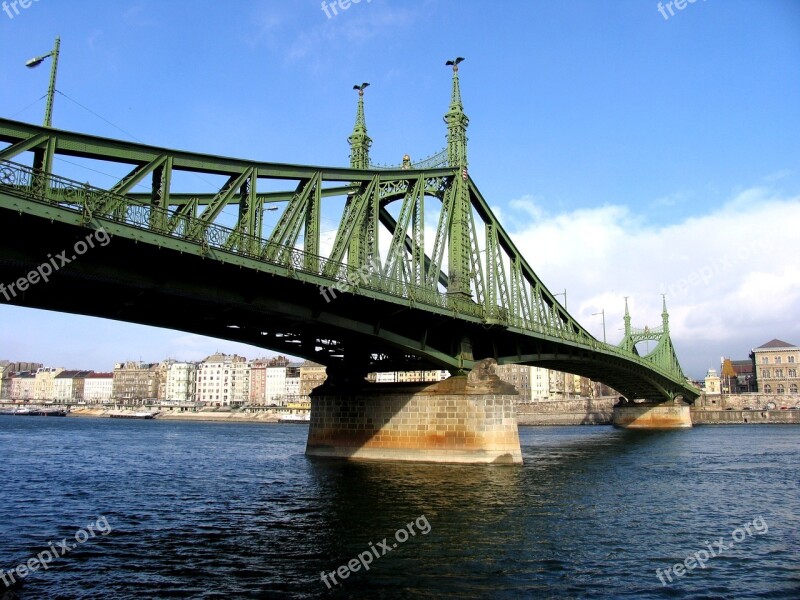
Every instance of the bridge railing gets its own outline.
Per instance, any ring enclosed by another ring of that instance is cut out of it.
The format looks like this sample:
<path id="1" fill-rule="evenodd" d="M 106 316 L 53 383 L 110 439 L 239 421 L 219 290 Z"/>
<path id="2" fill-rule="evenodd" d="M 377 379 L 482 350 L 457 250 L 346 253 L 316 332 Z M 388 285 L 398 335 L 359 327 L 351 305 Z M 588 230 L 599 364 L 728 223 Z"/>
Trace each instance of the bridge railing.
<path id="1" fill-rule="evenodd" d="M 463 302 L 454 305 L 445 294 L 426 287 L 391 278 L 324 257 L 308 253 L 298 248 L 273 244 L 263 238 L 161 207 L 135 203 L 125 196 L 52 174 L 47 174 L 22 164 L 1 160 L 0 165 L 0 187 L 18 197 L 59 206 L 82 214 L 85 221 L 95 218 L 121 223 L 131 227 L 199 244 L 204 251 L 216 250 L 231 253 L 285 268 L 292 272 L 300 272 L 330 279 L 332 288 L 342 291 L 356 291 L 362 288 L 390 294 L 411 302 L 453 310 L 458 313 L 484 319 L 486 311 L 481 305 Z"/>
<path id="2" fill-rule="evenodd" d="M 402 163 L 395 165 L 386 165 L 374 163 L 370 163 L 369 168 L 375 170 L 387 170 L 410 169 L 419 170 L 443 168 L 449 166 L 447 147 L 438 152 L 425 158 L 415 162 Z"/>
<path id="3" fill-rule="evenodd" d="M 43 201 L 82 213 L 86 222 L 94 217 L 122 223 L 135 228 L 197 243 L 207 252 L 212 249 L 228 252 L 285 268 L 292 272 L 300 272 L 332 279 L 330 288 L 351 292 L 366 289 L 389 294 L 416 304 L 433 306 L 483 320 L 491 324 L 517 327 L 526 330 L 591 345 L 594 339 L 587 339 L 571 331 L 511 314 L 506 307 L 498 306 L 489 307 L 468 301 L 454 301 L 445 294 L 433 289 L 359 268 L 306 252 L 298 248 L 273 244 L 258 236 L 242 232 L 169 209 L 134 202 L 126 196 L 55 175 L 43 173 L 27 166 L 9 161 L 0 161 L 0 185 L 16 195 L 39 202 Z"/>

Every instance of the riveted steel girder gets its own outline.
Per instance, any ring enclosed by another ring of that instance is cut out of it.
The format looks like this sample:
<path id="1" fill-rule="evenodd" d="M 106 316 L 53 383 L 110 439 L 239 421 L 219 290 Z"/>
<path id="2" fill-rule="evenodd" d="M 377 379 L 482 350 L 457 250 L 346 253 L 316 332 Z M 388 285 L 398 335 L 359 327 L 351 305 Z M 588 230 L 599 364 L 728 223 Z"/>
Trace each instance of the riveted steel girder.
<path id="1" fill-rule="evenodd" d="M 692 399 L 697 392 L 685 381 L 666 330 L 649 357 L 598 342 L 566 312 L 533 271 L 499 223 L 465 168 L 367 170 L 267 163 L 191 153 L 61 131 L 0 119 L 0 158 L 0 210 L 23 218 L 25 227 L 59 222 L 63 232 L 72 227 L 104 228 L 117 238 L 136 244 L 114 264 L 135 273 L 136 265 L 118 262 L 136 251 L 148 256 L 155 247 L 179 269 L 182 261 L 202 260 L 202 268 L 239 281 L 232 268 L 271 278 L 295 295 L 292 302 L 280 302 L 279 295 L 262 304 L 252 286 L 242 283 L 242 297 L 206 325 L 195 325 L 176 316 L 173 326 L 280 349 L 333 364 L 347 354 L 386 364 L 423 364 L 470 369 L 474 356 L 534 364 L 568 366 L 568 372 L 589 373 L 624 393 L 648 397 L 680 394 Z M 69 156 L 126 165 L 128 174 L 108 189 L 71 181 L 52 174 L 53 158 Z M 321 254 L 320 221 L 325 201 L 333 196 L 346 199 L 331 251 Z M 223 179 L 215 193 L 176 187 L 176 173 L 194 172 Z M 440 213 L 431 255 L 426 255 L 424 235 L 425 209 L 433 205 Z M 164 309 L 149 317 L 146 306 L 134 315 L 119 307 L 120 318 L 166 326 Z M 173 291 L 132 279 L 128 286 L 169 302 Z M 284 209 L 272 231 L 263 231 L 265 203 L 276 203 Z M 80 311 L 63 300 L 42 295 L 35 305 Z M 194 285 L 188 278 L 181 286 L 197 308 L 205 302 L 203 294 L 190 292 Z M 220 223 L 224 208 L 237 207 L 234 226 Z M 258 191 L 264 181 L 279 181 L 284 192 Z M 89 254 L 75 267 L 74 278 L 98 276 L 81 272 L 80 264 L 91 266 Z M 385 209 L 393 200 L 402 202 L 397 221 Z M 379 251 L 381 235 L 387 235 L 388 256 L 382 261 Z M 34 252 L 34 247 L 2 249 L 8 254 Z M 258 311 L 269 317 L 262 327 Z M 149 183 L 147 193 L 133 190 Z M 95 310 L 108 317 L 106 308 L 98 306 Z M 223 320 L 236 313 L 235 324 Z"/>

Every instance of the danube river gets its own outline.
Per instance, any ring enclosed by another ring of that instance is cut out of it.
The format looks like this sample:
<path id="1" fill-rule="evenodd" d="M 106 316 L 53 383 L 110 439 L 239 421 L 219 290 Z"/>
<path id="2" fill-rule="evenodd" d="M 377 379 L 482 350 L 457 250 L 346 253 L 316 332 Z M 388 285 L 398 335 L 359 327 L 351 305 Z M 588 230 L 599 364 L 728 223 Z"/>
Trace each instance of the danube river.
<path id="1" fill-rule="evenodd" d="M 20 579 L 22 599 L 270 598 L 800 598 L 800 468 L 800 426 L 719 426 L 680 431 L 638 433 L 605 427 L 521 428 L 523 467 L 454 466 L 328 462 L 304 457 L 306 425 L 227 424 L 4 416 L 0 418 L 1 479 L 0 496 L 0 569 L 6 579 Z"/>

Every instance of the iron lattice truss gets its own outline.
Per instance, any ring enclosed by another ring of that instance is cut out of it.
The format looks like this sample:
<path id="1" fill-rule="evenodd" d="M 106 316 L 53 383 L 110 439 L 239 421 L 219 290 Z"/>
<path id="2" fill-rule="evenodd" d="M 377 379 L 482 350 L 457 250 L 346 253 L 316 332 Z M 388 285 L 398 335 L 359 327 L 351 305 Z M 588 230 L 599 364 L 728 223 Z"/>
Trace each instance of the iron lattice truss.
<path id="1" fill-rule="evenodd" d="M 427 368 L 470 369 L 479 358 L 494 357 L 498 362 L 534 364 L 583 375 L 604 382 L 629 398 L 665 399 L 680 395 L 692 401 L 700 392 L 685 381 L 666 329 L 645 332 L 660 343 L 647 357 L 638 356 L 635 346 L 643 334 L 626 327 L 626 337 L 618 348 L 595 340 L 555 299 L 503 229 L 467 171 L 466 159 L 466 119 L 461 106 L 456 60 L 450 109 L 445 118 L 448 126 L 447 161 L 441 155 L 423 164 L 406 163 L 399 168 L 368 168 L 370 140 L 365 131 L 362 84 L 351 146 L 351 168 L 334 168 L 258 162 L 167 149 L 0 120 L 0 218 L 11 227 L 0 245 L 0 275 L 11 278 L 41 262 L 41 237 L 66 244 L 82 231 L 103 229 L 114 237 L 114 244 L 63 269 L 46 290 L 40 287 L 10 301 L 18 304 L 156 325 L 245 342 L 322 362 L 334 373 Z M 85 184 L 52 174 L 55 159 L 91 161 L 96 170 L 123 172 L 111 186 Z M 322 220 L 335 205 L 338 222 L 332 242 L 323 240 Z M 100 296 L 89 301 L 72 297 L 88 287 Z M 210 192 L 196 188 L 210 179 L 223 182 Z M 265 213 L 280 210 L 276 223 L 265 227 Z"/>

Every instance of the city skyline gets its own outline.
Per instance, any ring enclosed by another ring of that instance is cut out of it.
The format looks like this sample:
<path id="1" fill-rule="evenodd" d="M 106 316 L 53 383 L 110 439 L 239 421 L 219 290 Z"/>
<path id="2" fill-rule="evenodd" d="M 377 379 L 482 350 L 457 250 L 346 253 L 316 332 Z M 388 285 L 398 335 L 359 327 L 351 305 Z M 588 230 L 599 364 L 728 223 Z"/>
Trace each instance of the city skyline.
<path id="1" fill-rule="evenodd" d="M 800 307 L 800 277 L 791 250 L 795 233 L 786 225 L 800 221 L 800 119 L 795 108 L 800 102 L 800 7 L 793 3 L 698 3 L 665 19 L 653 4 L 617 3 L 613 9 L 591 3 L 507 5 L 503 10 L 448 1 L 399 3 L 375 0 L 327 16 L 318 3 L 245 3 L 234 12 L 200 1 L 188 13 L 182 6 L 147 3 L 36 3 L 8 19 L 0 12 L 0 45 L 6 56 L 0 100 L 1 116 L 39 123 L 44 110 L 47 69 L 27 70 L 24 62 L 51 49 L 56 34 L 63 38 L 53 119 L 54 127 L 208 153 L 304 164 L 346 164 L 355 108 L 354 82 L 370 81 L 364 102 L 374 161 L 396 164 L 406 152 L 416 161 L 444 146 L 443 116 L 450 96 L 446 58 L 462 54 L 461 87 L 469 125 L 470 174 L 535 271 L 555 294 L 566 292 L 567 308 L 597 339 L 620 340 L 625 296 L 629 297 L 633 326 L 658 325 L 662 293 L 667 295 L 672 337 L 686 374 L 699 379 L 723 355 L 739 358 L 770 338 L 800 341 L 800 325 L 792 317 Z M 257 348 L 175 331 L 7 306 L 0 304 L 0 356 L 92 369 L 109 361 L 151 360 L 163 355 L 196 361 L 217 351 L 248 356 L 271 354 Z M 104 178 L 58 159 L 56 171 L 79 180 Z M 178 56 L 189 56 L 203 68 L 176 69 Z M 323 228 L 331 238 L 337 215 L 323 213 Z M 223 35 L 229 43 L 211 49 L 205 40 Z M 481 42 L 485 33 L 502 32 L 490 47 Z M 71 365 L 74 356 L 85 357 L 85 364 Z M 607 332 L 596 314 L 603 310 Z"/>

